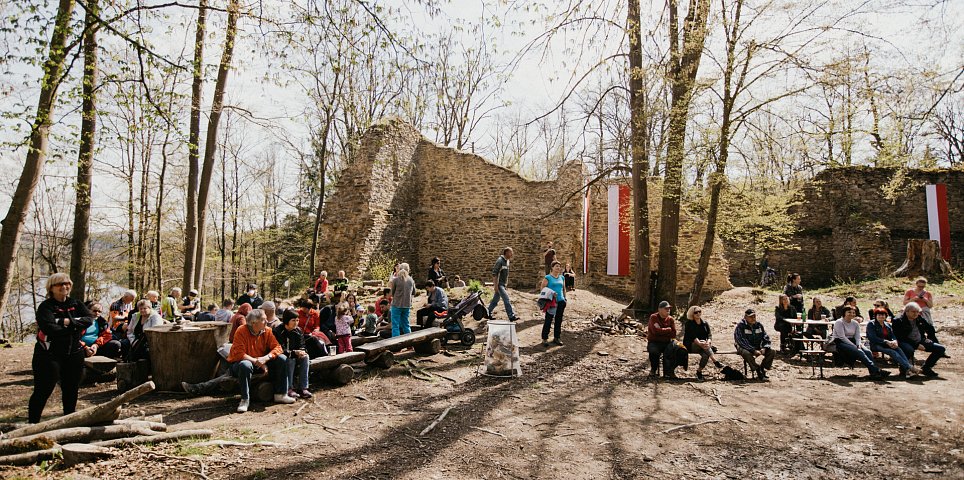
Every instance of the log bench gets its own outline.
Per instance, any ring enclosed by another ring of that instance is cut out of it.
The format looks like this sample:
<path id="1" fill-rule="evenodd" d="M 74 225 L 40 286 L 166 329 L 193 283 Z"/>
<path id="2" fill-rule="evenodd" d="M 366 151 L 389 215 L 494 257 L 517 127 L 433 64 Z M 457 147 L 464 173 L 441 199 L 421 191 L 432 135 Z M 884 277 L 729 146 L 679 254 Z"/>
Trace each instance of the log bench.
<path id="1" fill-rule="evenodd" d="M 382 368 L 390 368 L 394 363 L 394 353 L 409 347 L 413 347 L 417 353 L 428 355 L 436 354 L 441 351 L 441 338 L 445 336 L 447 332 L 444 328 L 433 327 L 361 345 L 355 350 L 366 354 L 365 363 Z"/>
<path id="2" fill-rule="evenodd" d="M 323 372 L 323 375 L 330 380 L 340 385 L 345 385 L 351 382 L 354 376 L 354 369 L 349 365 L 365 360 L 367 356 L 366 352 L 358 351 L 353 351 L 330 356 L 318 357 L 310 360 L 309 365 L 309 370 L 313 372 Z"/>

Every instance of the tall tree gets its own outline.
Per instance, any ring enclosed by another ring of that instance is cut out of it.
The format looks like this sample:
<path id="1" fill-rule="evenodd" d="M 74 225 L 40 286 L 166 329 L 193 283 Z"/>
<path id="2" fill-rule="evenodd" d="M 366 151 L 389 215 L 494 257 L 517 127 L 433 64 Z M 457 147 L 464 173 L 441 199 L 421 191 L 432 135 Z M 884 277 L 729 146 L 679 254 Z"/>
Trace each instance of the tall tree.
<path id="1" fill-rule="evenodd" d="M 691 100 L 706 37 L 710 4 L 709 0 L 690 0 L 680 36 L 679 19 L 679 0 L 669 0 L 669 41 L 670 45 L 669 78 L 671 85 L 671 103 L 661 210 L 657 294 L 658 298 L 672 301 L 676 300 L 680 211 L 682 196 L 682 170 L 685 154 L 685 140 Z"/>
<path id="2" fill-rule="evenodd" d="M 185 250 L 183 268 L 182 287 L 185 293 L 195 286 L 195 263 L 197 248 L 199 226 L 198 207 L 199 171 L 199 146 L 201 109 L 203 78 L 203 50 L 205 37 L 207 0 L 200 0 L 196 24 L 196 30 L 194 50 L 192 92 L 190 119 L 190 127 L 188 145 L 188 157 L 189 169 L 186 196 Z"/>
<path id="3" fill-rule="evenodd" d="M 634 203 L 633 210 L 635 245 L 635 285 L 634 298 L 630 307 L 639 312 L 644 312 L 650 308 L 650 279 L 651 269 L 650 234 L 647 175 L 649 170 L 649 140 L 646 127 L 646 106 L 647 96 L 643 89 L 643 63 L 641 22 L 639 0 L 628 0 L 627 26 L 629 41 L 630 133 L 630 144 L 632 167 L 632 183 Z M 600 149 L 603 142 L 600 138 Z"/>
<path id="4" fill-rule="evenodd" d="M 96 121 L 97 53 L 98 47 L 96 35 L 99 27 L 97 17 L 99 9 L 98 0 L 88 0 L 85 16 L 85 30 L 83 41 L 84 68 L 82 86 L 82 118 L 77 169 L 76 195 L 70 267 L 70 277 L 75 283 L 70 295 L 75 299 L 84 300 L 86 293 L 86 277 L 89 252 L 91 192 L 93 176 L 93 154 L 95 146 Z"/>
<path id="5" fill-rule="evenodd" d="M 223 108 L 223 99 L 227 84 L 227 80 L 231 65 L 237 30 L 237 25 L 240 12 L 239 0 L 231 0 L 228 5 L 227 27 L 225 33 L 225 40 L 218 72 L 207 129 L 204 157 L 198 192 L 197 211 L 197 248 L 194 272 L 194 284 L 198 289 L 202 287 L 206 241 L 205 229 L 206 221 L 207 202 L 213 170 L 217 144 L 217 136 L 219 123 Z"/>
<path id="6" fill-rule="evenodd" d="M 74 0 L 60 0 L 58 6 L 48 50 L 48 58 L 43 62 L 41 85 L 35 117 L 32 123 L 29 144 L 23 169 L 6 215 L 0 228 L 0 316 L 5 309 L 12 270 L 14 264 L 23 226 L 33 194 L 42 175 L 46 159 L 49 135 L 59 88 L 64 76 L 65 59 L 67 53 L 66 40 L 70 32 L 70 20 L 74 5 Z"/>

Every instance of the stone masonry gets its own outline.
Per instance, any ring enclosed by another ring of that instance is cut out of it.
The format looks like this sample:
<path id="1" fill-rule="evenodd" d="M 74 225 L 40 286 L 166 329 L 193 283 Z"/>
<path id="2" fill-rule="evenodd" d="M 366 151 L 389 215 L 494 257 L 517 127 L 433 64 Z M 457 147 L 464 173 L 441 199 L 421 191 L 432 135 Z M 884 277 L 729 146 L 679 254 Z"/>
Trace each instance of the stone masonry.
<path id="1" fill-rule="evenodd" d="M 435 144 L 423 138 L 417 130 L 399 119 L 388 118 L 372 126 L 364 136 L 357 160 L 342 172 L 334 192 L 325 209 L 319 251 L 322 268 L 330 272 L 344 268 L 351 278 L 364 277 L 373 257 L 392 258 L 409 263 L 416 281 L 425 280 L 431 257 L 441 257 L 446 274 L 491 282 L 490 268 L 504 246 L 513 247 L 515 254 L 511 264 L 510 286 L 521 289 L 534 289 L 544 272 L 543 253 L 545 244 L 552 240 L 562 263 L 570 262 L 577 273 L 577 287 L 600 289 L 624 298 L 633 295 L 632 277 L 611 277 L 606 275 L 606 193 L 603 185 L 590 189 L 591 206 L 589 275 L 582 275 L 582 195 L 575 194 L 584 182 L 583 165 L 577 161 L 564 164 L 555 181 L 529 181 L 478 156 Z M 681 244 L 680 290 L 689 290 L 695 270 L 695 260 L 703 234 L 699 223 L 686 219 L 682 227 Z M 706 290 L 718 292 L 729 288 L 727 264 L 721 255 L 714 255 Z M 655 200 L 650 207 L 659 210 Z M 655 221 L 652 232 L 659 232 Z"/>

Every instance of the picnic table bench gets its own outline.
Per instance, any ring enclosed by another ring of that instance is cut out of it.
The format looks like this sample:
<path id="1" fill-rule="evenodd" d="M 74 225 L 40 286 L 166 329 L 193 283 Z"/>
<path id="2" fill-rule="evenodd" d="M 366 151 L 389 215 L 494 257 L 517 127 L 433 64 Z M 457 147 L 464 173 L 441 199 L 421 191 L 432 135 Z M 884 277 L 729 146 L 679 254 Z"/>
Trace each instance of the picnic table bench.
<path id="1" fill-rule="evenodd" d="M 413 347 L 417 353 L 431 355 L 441 351 L 441 338 L 445 336 L 447 331 L 443 328 L 433 327 L 405 334 L 360 345 L 354 350 L 366 353 L 365 363 L 383 368 L 390 368 L 394 363 L 394 353 L 409 347 Z"/>

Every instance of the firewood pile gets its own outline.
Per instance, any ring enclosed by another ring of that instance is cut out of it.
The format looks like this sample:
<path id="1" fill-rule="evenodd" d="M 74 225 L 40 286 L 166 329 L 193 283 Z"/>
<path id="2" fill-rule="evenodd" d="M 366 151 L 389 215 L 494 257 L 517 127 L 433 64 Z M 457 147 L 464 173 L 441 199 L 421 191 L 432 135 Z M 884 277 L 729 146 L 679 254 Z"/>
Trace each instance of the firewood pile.
<path id="1" fill-rule="evenodd" d="M 611 314 L 607 315 L 597 315 L 591 319 L 591 330 L 598 331 L 613 335 L 645 335 L 646 329 L 646 325 L 639 322 L 627 315 L 622 315 Z"/>
<path id="2" fill-rule="evenodd" d="M 36 424 L 28 425 L 0 435 L 0 465 L 30 465 L 62 457 L 65 465 L 69 466 L 110 458 L 116 453 L 115 449 L 132 445 L 155 444 L 179 440 L 185 438 L 210 438 L 213 432 L 209 430 L 183 430 L 169 433 L 161 415 L 119 419 L 122 405 L 155 389 L 154 382 L 147 382 L 105 403 Z"/>

